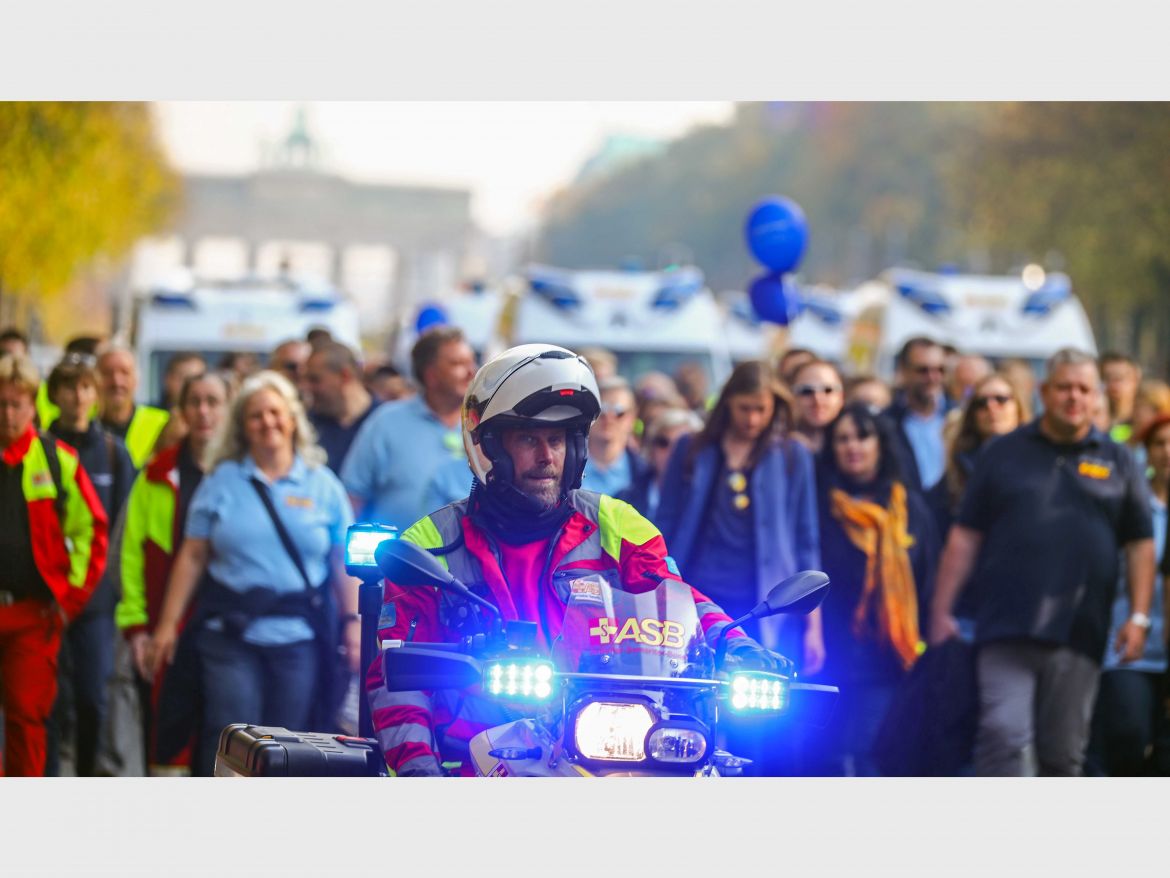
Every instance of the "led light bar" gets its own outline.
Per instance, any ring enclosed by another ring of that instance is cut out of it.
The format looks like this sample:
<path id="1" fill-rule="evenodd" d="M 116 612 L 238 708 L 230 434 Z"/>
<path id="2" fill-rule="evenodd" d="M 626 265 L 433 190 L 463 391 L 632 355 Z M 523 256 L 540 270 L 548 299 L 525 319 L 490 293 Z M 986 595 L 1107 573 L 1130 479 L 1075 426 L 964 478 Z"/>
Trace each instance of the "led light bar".
<path id="1" fill-rule="evenodd" d="M 733 710 L 740 713 L 777 712 L 786 709 L 789 701 L 788 680 L 774 675 L 762 674 L 741 673 L 732 676 L 730 703 Z"/>
<path id="2" fill-rule="evenodd" d="M 553 690 L 552 682 L 554 674 L 553 664 L 545 660 L 499 660 L 485 664 L 484 669 L 483 687 L 486 692 L 494 696 L 509 700 L 542 701 L 550 697 Z"/>

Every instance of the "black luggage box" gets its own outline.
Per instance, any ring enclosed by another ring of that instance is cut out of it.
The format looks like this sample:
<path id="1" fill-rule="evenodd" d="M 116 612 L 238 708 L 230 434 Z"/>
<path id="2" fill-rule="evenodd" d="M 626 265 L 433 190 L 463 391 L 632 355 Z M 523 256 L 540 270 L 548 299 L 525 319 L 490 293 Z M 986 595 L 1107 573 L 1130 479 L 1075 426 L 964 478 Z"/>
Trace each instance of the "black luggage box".
<path id="1" fill-rule="evenodd" d="M 220 736 L 214 774 L 221 777 L 337 777 L 386 776 L 385 763 L 375 740 L 312 732 L 292 732 L 282 727 L 265 727 L 236 723 L 224 728 Z"/>

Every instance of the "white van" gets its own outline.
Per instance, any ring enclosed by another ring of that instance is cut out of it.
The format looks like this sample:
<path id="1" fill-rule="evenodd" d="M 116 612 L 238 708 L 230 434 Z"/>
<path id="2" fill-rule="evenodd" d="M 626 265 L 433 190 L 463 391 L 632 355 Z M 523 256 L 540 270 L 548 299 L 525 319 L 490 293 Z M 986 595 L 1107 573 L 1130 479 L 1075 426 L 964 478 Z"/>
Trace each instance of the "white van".
<path id="1" fill-rule="evenodd" d="M 502 337 L 508 345 L 538 342 L 559 345 L 575 351 L 592 346 L 602 347 L 616 354 L 619 373 L 633 382 L 648 371 L 661 371 L 671 376 L 683 362 L 696 361 L 705 367 L 712 387 L 719 387 L 731 372 L 732 361 L 726 330 L 726 316 L 707 287 L 701 270 L 691 266 L 661 271 L 569 270 L 534 264 L 525 270 L 526 288 L 503 319 Z"/>
<path id="2" fill-rule="evenodd" d="M 188 286 L 154 289 L 136 303 L 132 340 L 140 376 L 137 395 L 139 403 L 154 404 L 162 397 L 162 379 L 172 355 L 185 350 L 200 353 L 212 368 L 228 352 L 253 353 L 263 364 L 273 349 L 284 340 L 303 338 L 315 326 L 329 330 L 334 339 L 360 352 L 360 333 L 356 307 L 335 289 L 271 280 L 244 280 L 232 282 L 193 283 Z"/>
<path id="3" fill-rule="evenodd" d="M 966 353 L 980 354 L 994 361 L 1010 358 L 1026 359 L 1039 377 L 1045 360 L 1062 347 L 1074 347 L 1096 356 L 1097 347 L 1089 321 L 1065 274 L 1046 274 L 1037 266 L 1030 266 L 1020 274 L 1005 276 L 942 274 L 892 268 L 876 280 L 861 285 L 854 294 L 864 303 L 852 326 L 846 361 L 853 372 L 873 372 L 887 381 L 894 377 L 894 358 L 906 340 L 914 336 L 926 336 Z"/>

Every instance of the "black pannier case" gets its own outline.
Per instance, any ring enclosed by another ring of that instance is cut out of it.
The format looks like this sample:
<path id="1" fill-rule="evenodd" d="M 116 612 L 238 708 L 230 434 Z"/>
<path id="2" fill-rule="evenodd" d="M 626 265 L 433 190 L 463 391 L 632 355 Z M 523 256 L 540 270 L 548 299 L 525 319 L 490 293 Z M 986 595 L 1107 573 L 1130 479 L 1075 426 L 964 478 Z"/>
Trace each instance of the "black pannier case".
<path id="1" fill-rule="evenodd" d="M 215 775 L 223 777 L 334 777 L 383 776 L 387 773 L 376 740 L 312 732 L 293 732 L 281 727 L 266 727 L 237 723 L 226 727 L 221 731 L 215 766 Z"/>

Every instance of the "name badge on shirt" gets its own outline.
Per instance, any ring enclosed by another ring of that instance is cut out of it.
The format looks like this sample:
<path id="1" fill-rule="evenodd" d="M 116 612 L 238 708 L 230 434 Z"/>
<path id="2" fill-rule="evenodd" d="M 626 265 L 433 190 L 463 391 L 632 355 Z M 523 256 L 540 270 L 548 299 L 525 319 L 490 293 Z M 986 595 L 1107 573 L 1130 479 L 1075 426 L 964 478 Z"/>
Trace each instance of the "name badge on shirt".
<path id="1" fill-rule="evenodd" d="M 284 502 L 286 506 L 303 509 L 312 509 L 314 505 L 313 500 L 308 497 L 301 497 L 293 495 L 286 495 Z"/>
<path id="2" fill-rule="evenodd" d="M 1081 460 L 1078 466 L 1078 474 L 1094 480 L 1104 480 L 1109 478 L 1112 472 L 1111 466 L 1107 463 L 1103 461 L 1093 460 Z"/>

